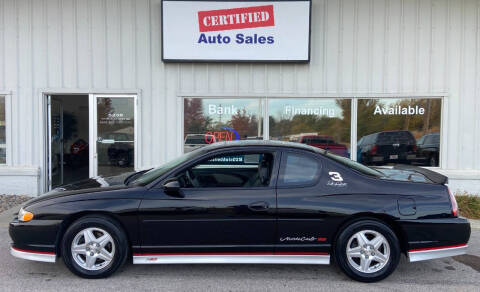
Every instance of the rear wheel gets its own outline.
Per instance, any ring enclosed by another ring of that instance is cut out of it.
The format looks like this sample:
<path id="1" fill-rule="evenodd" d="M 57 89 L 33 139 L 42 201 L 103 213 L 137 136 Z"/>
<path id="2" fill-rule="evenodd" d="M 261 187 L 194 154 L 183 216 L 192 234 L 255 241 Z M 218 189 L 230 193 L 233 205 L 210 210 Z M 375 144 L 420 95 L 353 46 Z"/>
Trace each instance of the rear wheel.
<path id="1" fill-rule="evenodd" d="M 379 281 L 389 276 L 395 269 L 398 264 L 400 256 L 400 249 L 397 237 L 393 231 L 386 225 L 378 221 L 372 220 L 361 220 L 348 225 L 340 234 L 335 245 L 335 259 L 339 267 L 346 275 L 355 280 L 363 282 L 372 282 Z"/>
<path id="2" fill-rule="evenodd" d="M 107 217 L 99 216 L 88 216 L 75 221 L 67 230 L 62 241 L 62 251 L 63 259 L 67 267 L 74 273 L 85 278 L 103 278 L 109 276 L 125 263 L 128 253 L 128 242 L 122 228 L 115 222 Z"/>

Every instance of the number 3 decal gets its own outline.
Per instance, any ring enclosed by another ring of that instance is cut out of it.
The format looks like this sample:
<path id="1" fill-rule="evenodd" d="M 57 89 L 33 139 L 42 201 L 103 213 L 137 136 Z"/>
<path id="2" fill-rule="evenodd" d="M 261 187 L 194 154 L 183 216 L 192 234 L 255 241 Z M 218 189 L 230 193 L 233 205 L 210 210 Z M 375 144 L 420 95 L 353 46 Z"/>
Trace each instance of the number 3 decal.
<path id="1" fill-rule="evenodd" d="M 343 179 L 340 173 L 338 172 L 329 172 L 329 173 L 331 180 L 338 182 L 342 182 L 343 180 Z"/>

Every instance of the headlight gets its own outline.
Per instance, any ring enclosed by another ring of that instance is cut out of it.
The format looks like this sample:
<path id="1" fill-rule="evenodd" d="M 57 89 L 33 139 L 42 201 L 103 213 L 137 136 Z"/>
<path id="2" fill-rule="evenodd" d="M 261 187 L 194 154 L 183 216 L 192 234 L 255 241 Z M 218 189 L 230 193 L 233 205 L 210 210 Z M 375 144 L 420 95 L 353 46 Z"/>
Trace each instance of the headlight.
<path id="1" fill-rule="evenodd" d="M 18 216 L 18 220 L 23 222 L 27 222 L 32 220 L 34 216 L 34 214 L 30 212 L 26 211 L 22 208 L 19 211 Z"/>

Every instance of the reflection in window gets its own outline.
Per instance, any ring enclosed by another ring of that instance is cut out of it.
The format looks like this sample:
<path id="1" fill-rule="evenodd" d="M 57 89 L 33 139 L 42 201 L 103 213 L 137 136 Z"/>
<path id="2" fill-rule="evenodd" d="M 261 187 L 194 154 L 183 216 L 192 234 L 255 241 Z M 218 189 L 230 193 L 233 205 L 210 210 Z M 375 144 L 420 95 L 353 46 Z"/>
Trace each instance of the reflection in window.
<path id="1" fill-rule="evenodd" d="M 134 170 L 134 132 L 135 128 L 134 121 L 134 97 L 122 98 L 115 98 L 99 97 L 97 100 L 97 134 L 98 170 L 99 175 L 108 176 L 116 175 Z"/>
<path id="2" fill-rule="evenodd" d="M 310 184 L 314 182 L 318 176 L 320 168 L 319 162 L 312 158 L 307 156 L 298 154 L 288 153 L 286 156 L 285 164 L 282 168 L 280 178 L 280 182 L 279 184 L 283 186 L 294 185 Z"/>
<path id="3" fill-rule="evenodd" d="M 6 162 L 6 137 L 5 118 L 5 97 L 1 96 L 0 96 L 0 164 L 5 164 Z"/>
<path id="4" fill-rule="evenodd" d="M 281 140 L 301 143 L 324 149 L 345 157 L 350 157 L 350 123 L 351 103 L 351 99 L 323 99 L 311 98 L 297 99 L 290 98 L 286 99 L 269 99 L 269 132 L 271 140 Z"/>
<path id="5" fill-rule="evenodd" d="M 263 139 L 262 135 L 262 110 L 263 106 L 262 99 L 214 99 L 192 98 L 186 98 L 184 101 L 184 152 L 186 153 L 215 142 L 256 139 Z"/>
<path id="6" fill-rule="evenodd" d="M 382 165 L 400 163 L 418 165 L 439 166 L 441 110 L 441 99 L 384 99 L 359 99 L 358 104 L 358 113 L 357 134 L 359 139 L 357 143 L 357 161 L 369 165 Z"/>

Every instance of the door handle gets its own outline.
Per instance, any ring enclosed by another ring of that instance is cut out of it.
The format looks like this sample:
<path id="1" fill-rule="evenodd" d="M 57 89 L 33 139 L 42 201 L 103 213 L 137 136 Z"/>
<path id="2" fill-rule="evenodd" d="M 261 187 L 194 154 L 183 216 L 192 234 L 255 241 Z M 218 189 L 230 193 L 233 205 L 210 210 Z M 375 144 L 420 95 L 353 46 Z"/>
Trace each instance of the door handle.
<path id="1" fill-rule="evenodd" d="M 247 207 L 252 211 L 264 211 L 269 209 L 269 204 L 267 202 L 261 201 L 262 202 L 256 202 L 252 203 Z"/>

